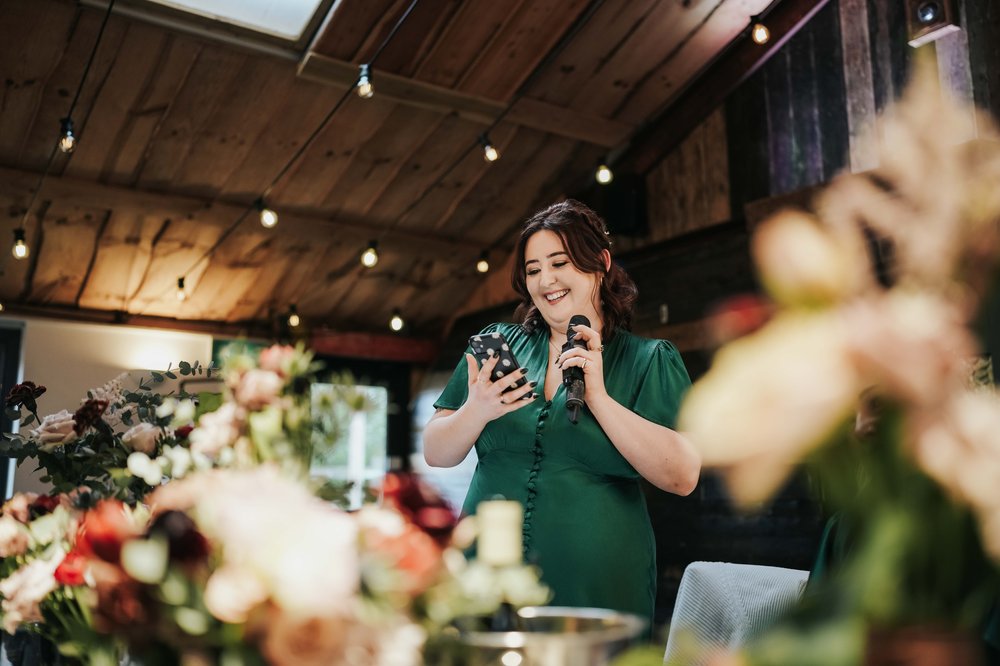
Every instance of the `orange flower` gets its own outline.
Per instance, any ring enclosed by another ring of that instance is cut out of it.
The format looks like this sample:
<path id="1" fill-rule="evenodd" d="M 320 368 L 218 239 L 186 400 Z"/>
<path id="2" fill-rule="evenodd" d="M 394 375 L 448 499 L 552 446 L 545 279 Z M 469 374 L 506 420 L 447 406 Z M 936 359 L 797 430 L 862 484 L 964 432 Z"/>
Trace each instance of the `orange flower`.
<path id="1" fill-rule="evenodd" d="M 126 513 L 123 503 L 113 500 L 104 500 L 85 514 L 77 534 L 75 549 L 85 556 L 97 558 L 112 563 L 118 564 L 122 546 L 125 541 L 137 535 L 138 531 Z"/>
<path id="2" fill-rule="evenodd" d="M 57 582 L 62 585 L 75 586 L 79 586 L 85 583 L 85 573 L 87 566 L 87 559 L 79 552 L 75 550 L 67 553 L 63 560 L 58 566 L 54 572 L 54 576 Z"/>

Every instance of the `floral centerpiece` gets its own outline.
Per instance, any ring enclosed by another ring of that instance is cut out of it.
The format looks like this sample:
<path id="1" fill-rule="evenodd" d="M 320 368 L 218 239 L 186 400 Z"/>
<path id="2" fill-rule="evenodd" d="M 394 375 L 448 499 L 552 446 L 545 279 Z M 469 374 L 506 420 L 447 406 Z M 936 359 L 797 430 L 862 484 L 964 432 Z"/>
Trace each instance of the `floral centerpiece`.
<path id="1" fill-rule="evenodd" d="M 736 502 L 751 509 L 774 494 L 795 466 L 803 461 L 818 479 L 825 503 L 838 513 L 837 553 L 828 576 L 813 581 L 798 613 L 732 661 L 743 664 L 860 664 L 902 628 L 917 628 L 920 634 L 966 632 L 974 649 L 988 611 L 1000 597 L 1000 401 L 992 386 L 973 388 L 971 379 L 980 346 L 970 329 L 994 281 L 1000 249 L 1000 143 L 985 117 L 977 120 L 983 139 L 966 143 L 962 134 L 972 110 L 958 107 L 938 90 L 935 77 L 924 71 L 882 123 L 881 167 L 874 173 L 839 177 L 816 202 L 816 215 L 786 210 L 763 224 L 753 239 L 752 252 L 771 303 L 754 311 L 771 314 L 764 324 L 720 348 L 708 373 L 694 385 L 681 409 L 679 424 L 700 449 L 707 465 L 720 469 Z M 882 261 L 876 271 L 870 258 L 873 254 Z"/>
<path id="2" fill-rule="evenodd" d="M 166 378 L 213 372 L 195 363 L 154 375 L 135 392 L 122 388 L 125 377 L 88 393 L 79 410 L 38 419 L 37 402 L 46 389 L 25 381 L 9 393 L 8 408 L 34 428 L 9 437 L 4 450 L 21 460 L 36 459 L 59 492 L 51 496 L 17 495 L 3 507 L 0 524 L 0 616 L 6 631 L 37 632 L 58 646 L 63 659 L 99 666 L 117 664 L 123 653 L 144 664 L 203 663 L 244 664 L 419 664 L 426 636 L 437 633 L 458 616 L 489 613 L 511 595 L 483 595 L 483 590 L 512 588 L 521 604 L 542 603 L 549 597 L 533 569 L 521 567 L 517 585 L 485 576 L 461 554 L 476 536 L 473 521 L 456 530 L 456 515 L 436 493 L 414 475 L 393 473 L 385 478 L 382 503 L 348 514 L 327 501 L 331 489 L 307 478 L 312 450 L 333 443 L 336 427 L 324 403 L 309 397 L 317 365 L 304 349 L 274 346 L 255 357 L 239 352 L 230 355 L 219 372 L 222 400 L 196 402 L 191 395 L 159 396 L 149 389 Z"/>

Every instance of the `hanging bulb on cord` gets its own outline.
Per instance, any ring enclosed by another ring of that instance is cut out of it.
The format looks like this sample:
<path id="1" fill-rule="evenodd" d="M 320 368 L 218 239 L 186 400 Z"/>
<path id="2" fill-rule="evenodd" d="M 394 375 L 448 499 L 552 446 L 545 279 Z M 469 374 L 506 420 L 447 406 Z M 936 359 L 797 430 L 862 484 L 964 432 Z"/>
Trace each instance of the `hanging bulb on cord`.
<path id="1" fill-rule="evenodd" d="M 600 163 L 595 172 L 595 178 L 598 183 L 604 185 L 611 183 L 614 176 L 612 171 L 608 165 L 604 162 Z"/>
<path id="2" fill-rule="evenodd" d="M 187 298 L 185 287 L 185 278 L 182 276 L 177 278 L 177 284 L 176 297 L 179 302 L 184 302 Z"/>
<path id="3" fill-rule="evenodd" d="M 361 64 L 356 88 L 358 96 L 365 99 L 371 98 L 374 94 L 374 85 L 372 79 L 371 69 L 369 64 Z"/>
<path id="4" fill-rule="evenodd" d="M 300 326 L 301 321 L 300 317 L 297 312 L 297 307 L 294 303 L 289 306 L 289 312 L 287 321 L 289 326 L 293 328 Z"/>
<path id="5" fill-rule="evenodd" d="M 372 268 L 378 263 L 379 257 L 377 250 L 377 241 L 371 240 L 368 245 L 361 255 L 360 260 L 363 266 L 367 268 Z"/>
<path id="6" fill-rule="evenodd" d="M 278 215 L 274 210 L 267 207 L 263 199 L 257 199 L 256 206 L 259 212 L 259 219 L 262 226 L 269 229 L 275 227 L 278 222 Z"/>
<path id="7" fill-rule="evenodd" d="M 484 159 L 489 162 L 494 162 L 498 160 L 500 156 L 498 151 L 486 134 L 482 134 L 479 138 L 480 145 L 482 146 L 484 153 Z"/>
<path id="8" fill-rule="evenodd" d="M 488 260 L 488 251 L 484 250 L 476 264 L 476 268 L 477 272 L 482 273 L 487 273 L 490 267 Z"/>
<path id="9" fill-rule="evenodd" d="M 395 309 L 390 320 L 390 328 L 395 332 L 401 331 L 405 323 L 403 319 L 399 310 Z"/>
<path id="10" fill-rule="evenodd" d="M 761 21 L 759 16 L 752 16 L 751 21 L 752 26 L 751 33 L 751 37 L 754 42 L 759 45 L 764 45 L 770 40 L 770 32 L 766 25 Z"/>
<path id="11" fill-rule="evenodd" d="M 26 258 L 30 255 L 30 251 L 25 239 L 25 233 L 24 229 L 19 228 L 14 230 L 14 243 L 12 247 L 12 254 L 15 259 L 21 260 Z"/>
<path id="12" fill-rule="evenodd" d="M 67 154 L 72 153 L 76 146 L 77 141 L 73 131 L 73 123 L 71 118 L 67 117 L 60 120 L 60 138 L 58 144 L 60 151 Z"/>

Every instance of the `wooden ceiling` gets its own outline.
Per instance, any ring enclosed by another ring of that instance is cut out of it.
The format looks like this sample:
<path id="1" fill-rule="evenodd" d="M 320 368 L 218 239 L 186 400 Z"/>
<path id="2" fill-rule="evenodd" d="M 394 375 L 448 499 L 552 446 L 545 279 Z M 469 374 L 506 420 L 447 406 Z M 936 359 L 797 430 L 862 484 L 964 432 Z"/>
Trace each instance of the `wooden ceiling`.
<path id="1" fill-rule="evenodd" d="M 73 115 L 80 144 L 70 156 L 58 153 L 25 225 L 32 254 L 23 262 L 1 253 L 0 299 L 10 312 L 61 312 L 84 319 L 106 311 L 122 322 L 158 318 L 247 326 L 274 321 L 294 303 L 310 329 L 385 332 L 392 310 L 401 309 L 411 336 L 437 337 L 483 278 L 473 266 L 485 248 L 494 266 L 502 265 L 524 216 L 584 183 L 601 156 L 625 152 L 631 137 L 647 127 L 770 0 L 420 0 L 374 61 L 375 96 L 367 100 L 351 94 L 266 198 L 281 216 L 277 227 L 265 230 L 248 210 L 354 83 L 358 65 L 370 61 L 411 0 L 338 0 L 305 53 L 267 53 L 119 14 L 111 17 Z M 104 17 L 103 9 L 65 0 L 0 0 L 0 211 L 4 211 L 0 240 L 12 238 L 43 171 Z M 500 117 L 490 136 L 501 152 L 501 160 L 487 164 L 475 141 Z M 370 238 L 379 240 L 380 261 L 374 269 L 363 269 L 357 257 Z M 188 300 L 175 298 L 177 278 L 184 275 Z"/>

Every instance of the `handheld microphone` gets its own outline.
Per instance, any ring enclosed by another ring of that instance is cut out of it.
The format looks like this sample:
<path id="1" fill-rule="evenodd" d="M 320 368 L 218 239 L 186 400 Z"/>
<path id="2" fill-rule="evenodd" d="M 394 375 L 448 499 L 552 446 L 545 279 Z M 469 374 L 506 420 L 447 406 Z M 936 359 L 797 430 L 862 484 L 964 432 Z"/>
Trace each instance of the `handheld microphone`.
<path id="1" fill-rule="evenodd" d="M 585 383 L 583 370 L 579 367 L 563 368 L 563 383 L 566 387 L 566 402 L 567 414 L 570 422 L 576 424 L 579 411 L 584 406 Z M 590 326 L 590 320 L 585 315 L 573 315 L 570 320 L 567 331 L 567 340 L 561 351 L 564 352 L 575 347 L 586 349 L 587 345 L 586 340 L 576 339 L 576 334 L 573 327 L 579 325 Z"/>

